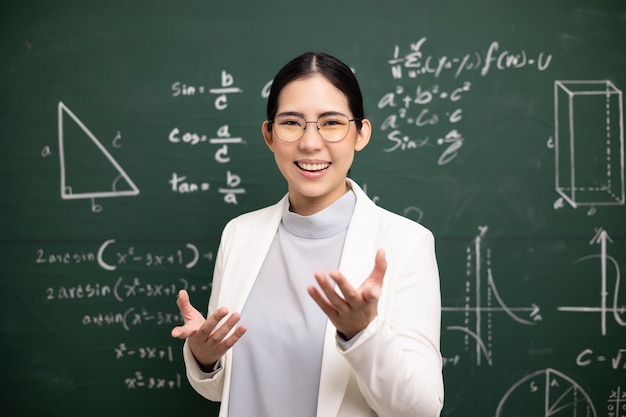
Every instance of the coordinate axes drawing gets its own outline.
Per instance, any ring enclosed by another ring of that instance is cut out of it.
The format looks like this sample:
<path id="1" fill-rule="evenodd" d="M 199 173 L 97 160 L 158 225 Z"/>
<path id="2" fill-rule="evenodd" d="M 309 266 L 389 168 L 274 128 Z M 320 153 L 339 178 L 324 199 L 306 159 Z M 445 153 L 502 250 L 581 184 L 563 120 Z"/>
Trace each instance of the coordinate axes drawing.
<path id="1" fill-rule="evenodd" d="M 58 128 L 60 171 L 60 180 L 61 198 L 65 200 L 84 199 L 92 199 L 92 210 L 97 211 L 96 198 L 106 198 L 139 195 L 139 189 L 114 158 L 90 130 L 85 125 L 62 101 L 58 103 Z"/>
<path id="2" fill-rule="evenodd" d="M 607 245 L 613 242 L 604 228 L 598 228 L 595 235 L 590 242 L 590 245 L 600 245 L 600 252 L 583 257 L 575 261 L 575 263 L 588 261 L 594 259 L 600 259 L 600 306 L 563 306 L 557 307 L 558 311 L 568 312 L 589 313 L 600 313 L 601 319 L 601 332 L 604 337 L 607 333 L 607 316 L 611 313 L 616 323 L 622 327 L 626 326 L 626 320 L 622 318 L 626 313 L 626 305 L 620 305 L 619 297 L 620 295 L 620 269 L 619 264 L 615 258 L 608 254 Z M 610 294 L 607 281 L 610 271 L 614 277 L 613 296 L 611 301 L 609 298 Z"/>
<path id="3" fill-rule="evenodd" d="M 483 356 L 489 365 L 493 365 L 492 332 L 492 320 L 494 312 L 504 312 L 513 320 L 523 325 L 533 325 L 542 320 L 539 306 L 533 303 L 528 307 L 508 307 L 497 290 L 491 263 L 491 248 L 483 245 L 484 236 L 488 230 L 488 226 L 480 226 L 478 235 L 474 238 L 473 243 L 466 248 L 466 269 L 465 296 L 464 307 L 442 307 L 443 312 L 464 312 L 464 324 L 460 326 L 447 326 L 446 330 L 459 331 L 465 333 L 465 349 L 469 351 L 470 339 L 474 344 L 477 365 L 481 365 Z M 527 317 L 522 317 L 519 313 L 527 313 Z M 475 323 L 469 323 L 473 316 Z M 494 307 L 494 300 L 498 304 Z"/>
<path id="4" fill-rule="evenodd" d="M 625 205 L 624 173 L 624 143 L 623 94 L 613 83 L 607 80 L 599 81 L 554 81 L 555 149 L 555 162 L 556 192 L 574 208 L 581 206 Z"/>

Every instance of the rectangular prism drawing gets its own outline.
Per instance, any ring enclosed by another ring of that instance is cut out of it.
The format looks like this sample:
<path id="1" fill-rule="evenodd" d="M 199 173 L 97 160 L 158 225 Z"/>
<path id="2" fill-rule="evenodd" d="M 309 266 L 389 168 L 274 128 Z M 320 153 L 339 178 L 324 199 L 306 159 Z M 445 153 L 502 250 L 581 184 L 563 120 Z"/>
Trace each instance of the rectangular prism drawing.
<path id="1" fill-rule="evenodd" d="M 555 81 L 554 89 L 555 101 L 555 162 L 556 190 L 572 207 L 585 206 L 624 205 L 624 138 L 623 115 L 623 93 L 607 80 L 593 81 Z"/>

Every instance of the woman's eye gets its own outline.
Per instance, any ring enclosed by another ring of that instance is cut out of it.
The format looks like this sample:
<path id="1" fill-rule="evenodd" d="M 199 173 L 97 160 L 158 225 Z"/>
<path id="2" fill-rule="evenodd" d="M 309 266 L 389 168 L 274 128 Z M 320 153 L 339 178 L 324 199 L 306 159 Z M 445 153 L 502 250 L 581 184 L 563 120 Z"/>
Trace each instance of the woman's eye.
<path id="1" fill-rule="evenodd" d="M 286 126 L 301 126 L 302 124 L 296 119 L 283 119 L 285 120 L 280 120 L 280 124 Z"/>
<path id="2" fill-rule="evenodd" d="M 322 126 L 326 126 L 330 127 L 342 125 L 345 124 L 339 119 L 326 119 L 322 122 Z"/>

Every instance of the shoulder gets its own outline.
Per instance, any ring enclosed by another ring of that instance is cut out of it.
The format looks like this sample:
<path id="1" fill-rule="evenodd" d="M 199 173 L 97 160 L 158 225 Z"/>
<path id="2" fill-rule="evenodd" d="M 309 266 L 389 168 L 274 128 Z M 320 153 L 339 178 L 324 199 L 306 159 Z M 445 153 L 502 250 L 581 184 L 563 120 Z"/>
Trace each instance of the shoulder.
<path id="1" fill-rule="evenodd" d="M 431 234 L 430 230 L 421 224 L 413 220 L 391 211 L 387 209 L 377 205 L 375 205 L 380 221 L 396 225 L 405 230 L 409 233 L 420 233 Z"/>
<path id="2" fill-rule="evenodd" d="M 226 234 L 234 229 L 243 228 L 247 229 L 270 225 L 279 222 L 283 212 L 284 206 L 287 202 L 287 195 L 275 204 L 244 213 L 230 220 L 225 226 L 223 234 Z"/>
<path id="3" fill-rule="evenodd" d="M 353 182 L 352 186 L 357 198 L 357 206 L 359 213 L 360 222 L 375 223 L 375 228 L 379 234 L 387 235 L 391 238 L 398 238 L 403 242 L 410 240 L 428 240 L 433 241 L 434 237 L 430 230 L 424 226 L 414 221 L 375 204 L 364 192 L 360 187 Z"/>
<path id="4" fill-rule="evenodd" d="M 381 207 L 376 206 L 376 208 L 379 230 L 385 232 L 393 237 L 398 239 L 399 242 L 421 242 L 430 243 L 434 242 L 434 237 L 432 232 L 424 226 L 412 220 Z"/>

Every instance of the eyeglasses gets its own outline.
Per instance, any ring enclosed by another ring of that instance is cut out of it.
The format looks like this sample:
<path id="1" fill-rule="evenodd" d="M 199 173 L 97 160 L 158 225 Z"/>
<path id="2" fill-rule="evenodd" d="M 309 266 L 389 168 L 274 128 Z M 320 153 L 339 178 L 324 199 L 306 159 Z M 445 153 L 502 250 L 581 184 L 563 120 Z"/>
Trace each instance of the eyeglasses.
<path id="1" fill-rule="evenodd" d="M 268 122 L 273 126 L 276 136 L 282 141 L 288 143 L 294 143 L 300 140 L 303 136 L 309 123 L 315 123 L 320 137 L 327 142 L 335 143 L 344 139 L 348 134 L 350 127 L 350 122 L 361 120 L 356 118 L 351 119 L 344 114 L 340 113 L 332 112 L 320 116 L 317 121 L 306 121 L 300 114 L 287 113 L 281 114 Z"/>

